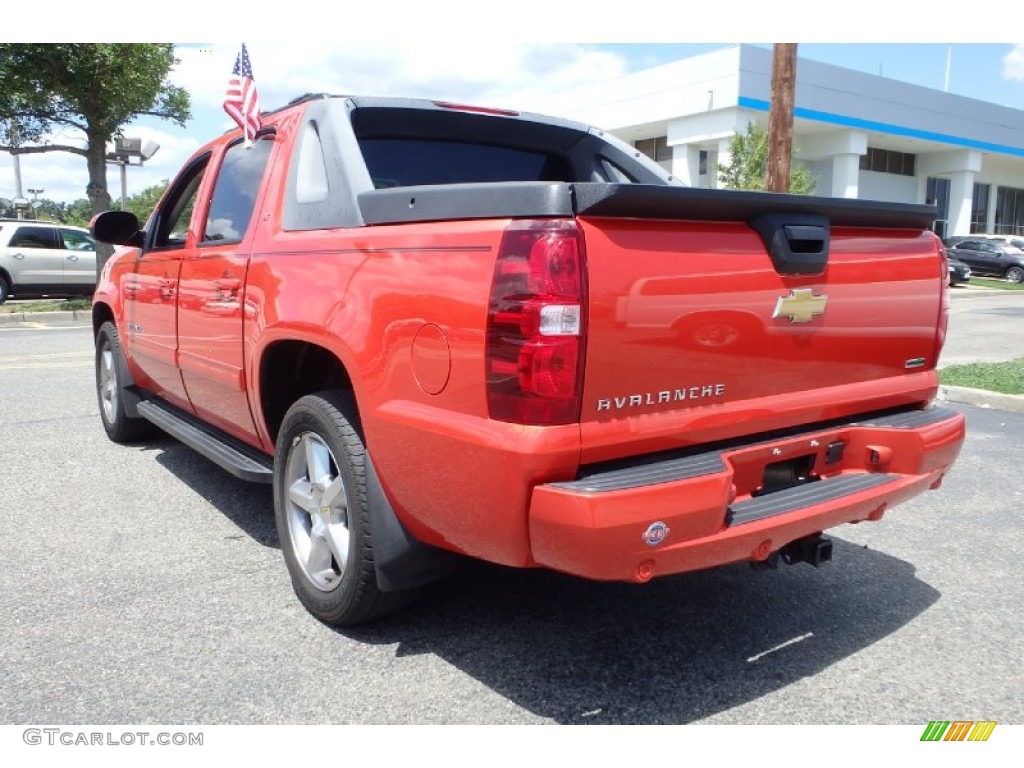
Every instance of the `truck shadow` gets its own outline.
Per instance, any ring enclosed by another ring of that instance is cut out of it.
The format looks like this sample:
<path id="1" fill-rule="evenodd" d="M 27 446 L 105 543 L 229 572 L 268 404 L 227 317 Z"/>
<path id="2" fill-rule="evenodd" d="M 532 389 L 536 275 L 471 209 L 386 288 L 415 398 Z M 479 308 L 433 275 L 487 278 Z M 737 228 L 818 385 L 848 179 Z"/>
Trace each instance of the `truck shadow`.
<path id="1" fill-rule="evenodd" d="M 172 437 L 152 437 L 142 443 L 144 447 L 156 453 L 156 462 L 166 469 L 196 492 L 247 535 L 262 546 L 281 549 L 274 519 L 272 490 L 270 485 L 247 482 L 233 477 L 193 450 Z"/>
<path id="2" fill-rule="evenodd" d="M 360 642 L 397 646 L 396 656 L 433 654 L 530 713 L 564 724 L 685 724 L 736 708 L 827 669 L 907 625 L 937 601 L 940 593 L 917 578 L 910 563 L 834 537 L 834 560 L 819 569 L 798 565 L 755 574 L 745 563 L 662 579 L 643 585 L 592 582 L 549 571 L 512 569 L 465 559 L 451 577 L 425 588 L 419 600 L 399 615 L 370 626 L 337 631 L 346 638 Z M 238 481 L 173 439 L 153 438 L 144 447 L 157 452 L 156 460 L 260 545 L 279 549 L 270 486 Z"/>
<path id="3" fill-rule="evenodd" d="M 912 621 L 939 598 L 939 592 L 915 577 L 912 564 L 835 538 L 834 561 L 817 570 L 805 564 L 757 574 L 744 564 L 657 580 L 646 585 L 593 583 L 550 572 L 509 569 L 467 561 L 453 577 L 428 589 L 416 606 L 382 625 L 343 631 L 344 636 L 370 643 L 398 643 L 397 655 L 432 653 L 533 714 L 564 724 L 685 724 L 742 705 L 821 671 L 866 648 Z"/>

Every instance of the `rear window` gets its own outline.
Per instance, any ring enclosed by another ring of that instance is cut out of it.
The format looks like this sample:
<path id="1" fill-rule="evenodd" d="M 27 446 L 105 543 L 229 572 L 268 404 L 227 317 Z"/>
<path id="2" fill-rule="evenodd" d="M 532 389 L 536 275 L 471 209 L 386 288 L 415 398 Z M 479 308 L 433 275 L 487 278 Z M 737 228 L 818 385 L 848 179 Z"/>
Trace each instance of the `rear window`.
<path id="1" fill-rule="evenodd" d="M 521 149 L 475 143 L 409 139 L 361 139 L 359 144 L 375 187 L 379 189 L 403 186 L 522 181 L 569 181 L 565 162 L 556 155 Z"/>

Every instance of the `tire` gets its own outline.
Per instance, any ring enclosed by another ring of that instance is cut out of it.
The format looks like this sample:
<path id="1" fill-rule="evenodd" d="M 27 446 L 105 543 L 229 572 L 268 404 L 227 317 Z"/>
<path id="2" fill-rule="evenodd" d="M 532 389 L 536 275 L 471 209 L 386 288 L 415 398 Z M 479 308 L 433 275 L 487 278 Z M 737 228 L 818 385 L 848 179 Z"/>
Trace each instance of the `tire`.
<path id="1" fill-rule="evenodd" d="M 1012 266 L 1005 273 L 1005 279 L 1009 282 L 1018 284 L 1024 282 L 1024 268 L 1017 266 Z"/>
<path id="2" fill-rule="evenodd" d="M 153 433 L 154 427 L 145 419 L 138 417 L 128 417 L 124 407 L 124 392 L 125 382 L 121 380 L 124 363 L 116 326 L 110 322 L 105 322 L 101 326 L 96 338 L 95 373 L 97 395 L 102 425 L 110 440 L 117 443 L 129 442 Z"/>
<path id="3" fill-rule="evenodd" d="M 345 627 L 379 619 L 404 607 L 415 597 L 416 590 L 383 593 L 377 586 L 366 484 L 366 451 L 353 398 L 347 393 L 331 391 L 312 394 L 299 399 L 286 413 L 277 439 L 273 480 L 276 524 L 286 565 L 297 597 L 312 615 L 329 626 Z"/>
<path id="4" fill-rule="evenodd" d="M 6 302 L 10 295 L 11 287 L 4 275 L 0 274 L 0 305 Z"/>

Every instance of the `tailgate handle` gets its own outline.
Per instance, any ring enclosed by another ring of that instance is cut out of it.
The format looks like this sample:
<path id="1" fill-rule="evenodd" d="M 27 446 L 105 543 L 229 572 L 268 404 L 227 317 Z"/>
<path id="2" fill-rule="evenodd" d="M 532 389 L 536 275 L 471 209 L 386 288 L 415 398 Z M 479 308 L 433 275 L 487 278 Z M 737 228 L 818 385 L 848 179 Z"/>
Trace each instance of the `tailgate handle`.
<path id="1" fill-rule="evenodd" d="M 766 214 L 749 221 L 750 225 L 761 237 L 779 275 L 821 275 L 827 266 L 830 235 L 830 222 L 826 217 L 812 214 Z"/>

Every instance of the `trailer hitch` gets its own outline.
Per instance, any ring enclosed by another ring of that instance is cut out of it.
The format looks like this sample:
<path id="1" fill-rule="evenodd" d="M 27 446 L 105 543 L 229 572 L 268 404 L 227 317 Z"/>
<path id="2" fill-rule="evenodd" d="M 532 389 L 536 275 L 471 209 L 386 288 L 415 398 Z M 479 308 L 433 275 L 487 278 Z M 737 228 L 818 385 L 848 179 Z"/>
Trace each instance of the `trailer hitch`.
<path id="1" fill-rule="evenodd" d="M 755 570 L 777 570 L 780 560 L 789 566 L 803 561 L 817 568 L 832 559 L 833 544 L 832 539 L 816 534 L 793 541 L 767 557 L 763 560 L 749 562 Z"/>

